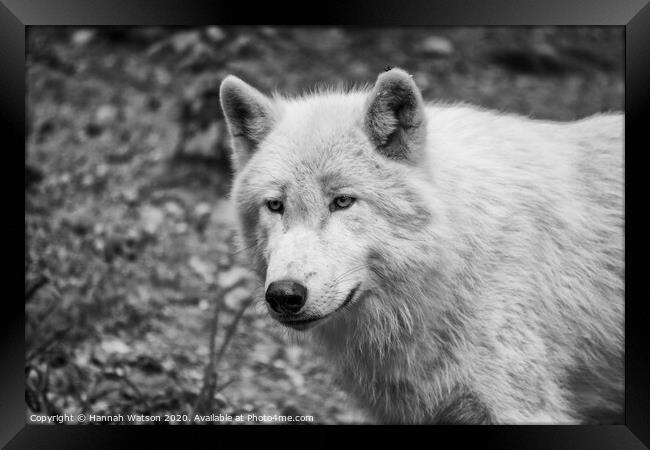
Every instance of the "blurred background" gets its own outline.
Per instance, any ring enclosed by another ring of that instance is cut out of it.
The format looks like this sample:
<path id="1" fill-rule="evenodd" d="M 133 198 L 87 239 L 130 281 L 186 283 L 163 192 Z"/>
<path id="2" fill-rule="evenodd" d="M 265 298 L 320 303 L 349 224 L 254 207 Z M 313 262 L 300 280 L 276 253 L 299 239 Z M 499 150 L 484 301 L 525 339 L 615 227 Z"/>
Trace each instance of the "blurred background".
<path id="1" fill-rule="evenodd" d="M 315 423 L 357 423 L 373 421 L 336 384 L 328 366 L 308 343 L 288 342 L 283 330 L 267 317 L 258 286 L 233 242 L 233 213 L 226 198 L 230 182 L 227 133 L 219 106 L 218 85 L 227 74 L 234 73 L 264 92 L 300 93 L 320 83 L 342 85 L 370 83 L 388 66 L 399 66 L 413 74 L 426 100 L 461 101 L 542 119 L 571 120 L 606 111 L 623 109 L 623 27 L 487 27 L 425 29 L 226 27 L 201 28 L 70 27 L 28 27 L 25 187 L 25 271 L 26 397 L 29 413 L 56 414 L 189 414 L 188 423 L 196 413 L 313 415 Z"/>

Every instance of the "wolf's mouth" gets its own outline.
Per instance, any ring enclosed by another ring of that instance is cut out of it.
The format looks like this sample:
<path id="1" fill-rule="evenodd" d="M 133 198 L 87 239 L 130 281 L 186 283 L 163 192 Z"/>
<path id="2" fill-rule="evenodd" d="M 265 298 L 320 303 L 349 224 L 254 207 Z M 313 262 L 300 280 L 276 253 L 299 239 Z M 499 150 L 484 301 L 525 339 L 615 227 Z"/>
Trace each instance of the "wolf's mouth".
<path id="1" fill-rule="evenodd" d="M 360 282 L 349 292 L 346 298 L 342 304 L 334 311 L 324 316 L 308 318 L 306 319 L 294 319 L 278 318 L 278 321 L 284 325 L 297 330 L 305 330 L 311 326 L 311 325 L 324 320 L 332 316 L 332 315 L 346 307 L 354 298 L 361 284 Z"/>

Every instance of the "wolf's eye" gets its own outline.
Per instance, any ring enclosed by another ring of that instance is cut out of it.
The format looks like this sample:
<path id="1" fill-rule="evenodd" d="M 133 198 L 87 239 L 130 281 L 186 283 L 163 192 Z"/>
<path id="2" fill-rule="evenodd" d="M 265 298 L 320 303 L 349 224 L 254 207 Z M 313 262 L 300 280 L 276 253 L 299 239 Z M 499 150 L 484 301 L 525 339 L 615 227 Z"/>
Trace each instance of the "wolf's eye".
<path id="1" fill-rule="evenodd" d="M 333 210 L 344 209 L 345 209 L 351 206 L 355 201 L 356 200 L 352 197 L 348 196 L 339 196 L 334 199 L 334 200 L 331 206 Z"/>
<path id="2" fill-rule="evenodd" d="M 282 201 L 278 200 L 271 200 L 267 201 L 267 208 L 271 211 L 277 213 L 282 213 L 283 211 L 283 205 Z"/>

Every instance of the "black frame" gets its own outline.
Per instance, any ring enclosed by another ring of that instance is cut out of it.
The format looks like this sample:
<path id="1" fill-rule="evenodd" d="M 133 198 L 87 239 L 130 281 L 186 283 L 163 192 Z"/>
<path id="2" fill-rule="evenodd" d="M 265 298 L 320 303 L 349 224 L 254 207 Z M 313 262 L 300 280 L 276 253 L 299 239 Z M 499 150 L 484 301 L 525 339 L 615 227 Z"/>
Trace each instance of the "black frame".
<path id="1" fill-rule="evenodd" d="M 635 173 L 643 169 L 629 163 L 649 146 L 643 119 L 650 106 L 650 8 L 647 0 L 528 0 L 411 0 L 407 6 L 402 2 L 356 0 L 338 4 L 330 0 L 311 8 L 307 2 L 303 11 L 292 5 L 269 2 L 259 6 L 241 2 L 194 1 L 190 6 L 184 0 L 0 0 L 0 116 L 7 129 L 2 135 L 6 152 L 17 158 L 17 148 L 24 146 L 25 120 L 25 25 L 180 25 L 222 23 L 234 24 L 407 26 L 474 25 L 616 25 L 625 27 L 626 50 L 625 99 L 626 129 L 625 197 L 626 287 L 626 396 L 625 426 L 588 426 L 412 427 L 407 430 L 409 434 L 432 433 L 429 443 L 440 445 L 440 440 L 449 439 L 456 444 L 474 440 L 482 445 L 523 448 L 615 448 L 636 449 L 650 445 L 650 350 L 645 331 L 650 318 L 643 294 L 648 289 L 639 288 L 641 277 L 633 260 L 644 256 L 646 239 L 633 210 Z M 2 315 L 4 320 L 0 330 L 0 444 L 12 449 L 61 448 L 109 448 L 121 446 L 150 429 L 146 427 L 73 427 L 26 425 L 25 420 L 24 379 L 24 310 L 16 295 L 4 299 Z M 211 443 L 218 443 L 214 433 L 243 431 L 250 436 L 245 427 L 168 427 L 174 431 L 164 436 L 185 445 L 194 442 L 197 433 L 211 433 Z M 272 434 L 284 442 L 291 440 L 305 441 L 305 432 L 314 431 L 312 427 L 292 427 L 290 434 L 284 427 L 256 427 L 255 436 Z M 371 433 L 383 438 L 397 427 L 372 427 Z M 336 431 L 327 426 L 325 438 L 338 437 Z M 5 186 L 5 192 L 17 191 L 18 181 Z M 161 427 L 156 427 L 156 434 L 160 435 Z M 413 436 L 413 442 L 423 436 Z"/>

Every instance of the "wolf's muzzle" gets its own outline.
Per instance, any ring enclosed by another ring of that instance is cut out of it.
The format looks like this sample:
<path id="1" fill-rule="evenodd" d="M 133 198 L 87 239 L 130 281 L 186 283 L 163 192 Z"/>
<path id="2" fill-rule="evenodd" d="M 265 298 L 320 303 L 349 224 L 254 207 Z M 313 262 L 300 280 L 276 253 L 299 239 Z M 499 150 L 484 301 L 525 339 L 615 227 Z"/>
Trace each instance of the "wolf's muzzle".
<path id="1" fill-rule="evenodd" d="M 281 280 L 270 283 L 265 294 L 265 298 L 271 309 L 277 313 L 286 315 L 298 313 L 305 303 L 307 299 L 307 288 L 303 285 L 292 280 Z"/>

